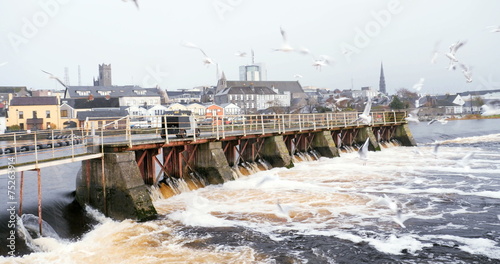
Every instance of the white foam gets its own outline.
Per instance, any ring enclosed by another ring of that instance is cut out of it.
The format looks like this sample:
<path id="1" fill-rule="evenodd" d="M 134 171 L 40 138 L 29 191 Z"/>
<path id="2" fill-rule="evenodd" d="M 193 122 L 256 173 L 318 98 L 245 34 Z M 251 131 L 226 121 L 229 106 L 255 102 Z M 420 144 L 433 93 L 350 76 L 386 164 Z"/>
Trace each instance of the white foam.
<path id="1" fill-rule="evenodd" d="M 448 235 L 427 235 L 422 237 L 435 242 L 439 242 L 439 240 L 450 241 L 454 241 L 461 244 L 458 248 L 462 250 L 471 254 L 478 254 L 486 256 L 493 259 L 500 259 L 500 247 L 497 246 L 497 242 L 489 239 L 483 238 L 468 238 L 456 236 Z"/>

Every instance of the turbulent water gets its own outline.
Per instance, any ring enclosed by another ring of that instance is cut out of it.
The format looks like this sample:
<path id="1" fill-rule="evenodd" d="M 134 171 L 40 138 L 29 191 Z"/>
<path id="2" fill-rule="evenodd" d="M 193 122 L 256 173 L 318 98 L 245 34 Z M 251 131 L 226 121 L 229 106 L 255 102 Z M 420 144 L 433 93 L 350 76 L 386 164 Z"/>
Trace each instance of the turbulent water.
<path id="1" fill-rule="evenodd" d="M 233 181 L 189 191 L 195 183 L 180 184 L 186 191 L 168 198 L 163 198 L 169 191 L 165 188 L 153 189 L 152 193 L 160 217 L 156 220 L 139 223 L 131 221 L 113 221 L 88 208 L 80 211 L 84 216 L 73 212 L 58 220 L 54 217 L 44 218 L 60 235 L 28 239 L 27 254 L 13 258 L 0 257 L 0 263 L 430 263 L 500 263 L 500 120 L 471 120 L 429 125 L 422 123 L 410 126 L 419 147 L 404 147 L 385 145 L 382 151 L 369 153 L 367 162 L 360 160 L 356 152 L 341 153 L 339 158 L 297 162 L 292 169 L 278 168 L 256 172 Z M 88 230 L 63 228 L 67 221 L 87 219 Z M 68 207 L 70 195 L 59 194 L 61 203 L 63 208 Z M 21 238 L 17 243 L 26 243 Z"/>

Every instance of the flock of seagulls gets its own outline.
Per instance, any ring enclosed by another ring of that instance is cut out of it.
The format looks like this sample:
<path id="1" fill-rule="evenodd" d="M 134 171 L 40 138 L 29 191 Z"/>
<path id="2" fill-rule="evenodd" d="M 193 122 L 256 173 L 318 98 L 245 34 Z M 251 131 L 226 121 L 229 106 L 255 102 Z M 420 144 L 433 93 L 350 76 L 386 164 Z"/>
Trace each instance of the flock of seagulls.
<path id="1" fill-rule="evenodd" d="M 280 26 L 280 32 L 282 39 L 282 43 L 280 47 L 273 49 L 273 51 L 282 52 L 286 53 L 297 52 L 301 54 L 311 56 L 312 58 L 312 66 L 319 71 L 324 67 L 332 64 L 334 60 L 327 55 L 321 55 L 317 56 L 313 54 L 310 50 L 306 48 L 296 49 L 289 44 L 287 34 L 285 30 Z M 197 49 L 201 51 L 204 57 L 203 62 L 205 65 L 216 64 L 213 59 L 208 56 L 203 49 L 190 42 L 184 41 L 180 45 L 184 47 Z M 238 57 L 247 57 L 248 53 L 243 51 L 238 51 L 233 54 Z M 302 78 L 303 76 L 299 74 L 295 74 L 293 78 Z M 253 57 L 253 50 L 252 55 Z"/>

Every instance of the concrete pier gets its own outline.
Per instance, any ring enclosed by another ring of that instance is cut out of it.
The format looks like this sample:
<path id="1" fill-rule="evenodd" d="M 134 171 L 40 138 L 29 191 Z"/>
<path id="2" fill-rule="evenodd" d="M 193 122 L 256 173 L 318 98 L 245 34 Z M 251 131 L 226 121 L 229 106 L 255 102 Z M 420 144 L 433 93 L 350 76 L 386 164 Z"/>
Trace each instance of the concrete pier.
<path id="1" fill-rule="evenodd" d="M 194 165 L 194 169 L 204 177 L 211 184 L 220 184 L 234 179 L 233 175 L 228 162 L 223 151 L 221 142 L 210 142 L 199 145 L 196 155 L 196 160 Z"/>
<path id="2" fill-rule="evenodd" d="M 380 151 L 381 149 L 376 136 L 375 136 L 371 127 L 362 127 L 364 128 L 360 128 L 356 137 L 355 140 L 358 144 L 364 144 L 365 141 L 368 136 L 370 138 L 369 143 L 369 150 L 374 151 Z"/>
<path id="3" fill-rule="evenodd" d="M 136 161 L 134 152 L 104 153 L 104 178 L 102 174 L 102 159 L 95 159 L 83 161 L 82 166 L 77 176 L 76 197 L 77 201 L 82 205 L 87 204 L 96 208 L 107 216 L 117 220 L 132 219 L 142 221 L 156 217 L 157 213 L 154 207 L 148 190 L 143 180 Z"/>
<path id="4" fill-rule="evenodd" d="M 315 150 L 319 152 L 321 156 L 328 157 L 328 158 L 339 157 L 338 146 L 336 146 L 334 141 L 330 133 L 330 131 L 322 131 L 317 133 L 316 132 L 312 142 L 312 146 Z"/>
<path id="5" fill-rule="evenodd" d="M 284 141 L 282 136 L 272 136 L 266 138 L 263 146 L 260 152 L 261 157 L 268 162 L 274 167 L 283 167 L 290 168 L 294 166 L 291 156 Z"/>
<path id="6" fill-rule="evenodd" d="M 403 146 L 417 146 L 416 141 L 415 141 L 411 132 L 409 128 L 408 124 L 403 124 L 401 125 L 396 127 L 396 129 L 394 137 L 396 140 L 400 141 Z"/>

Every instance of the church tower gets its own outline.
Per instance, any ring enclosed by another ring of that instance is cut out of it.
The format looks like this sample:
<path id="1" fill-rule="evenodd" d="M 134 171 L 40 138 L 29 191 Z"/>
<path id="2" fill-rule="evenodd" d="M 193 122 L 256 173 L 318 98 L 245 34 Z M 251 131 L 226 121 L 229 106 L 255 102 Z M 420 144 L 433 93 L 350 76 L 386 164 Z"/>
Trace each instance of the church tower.
<path id="1" fill-rule="evenodd" d="M 99 76 L 97 80 L 94 80 L 94 86 L 112 86 L 111 71 L 111 64 L 105 65 L 107 64 L 100 64 L 99 67 Z"/>
<path id="2" fill-rule="evenodd" d="M 381 62 L 380 82 L 379 80 L 379 92 L 383 94 L 387 94 L 386 89 L 385 78 L 384 76 L 383 65 Z"/>

